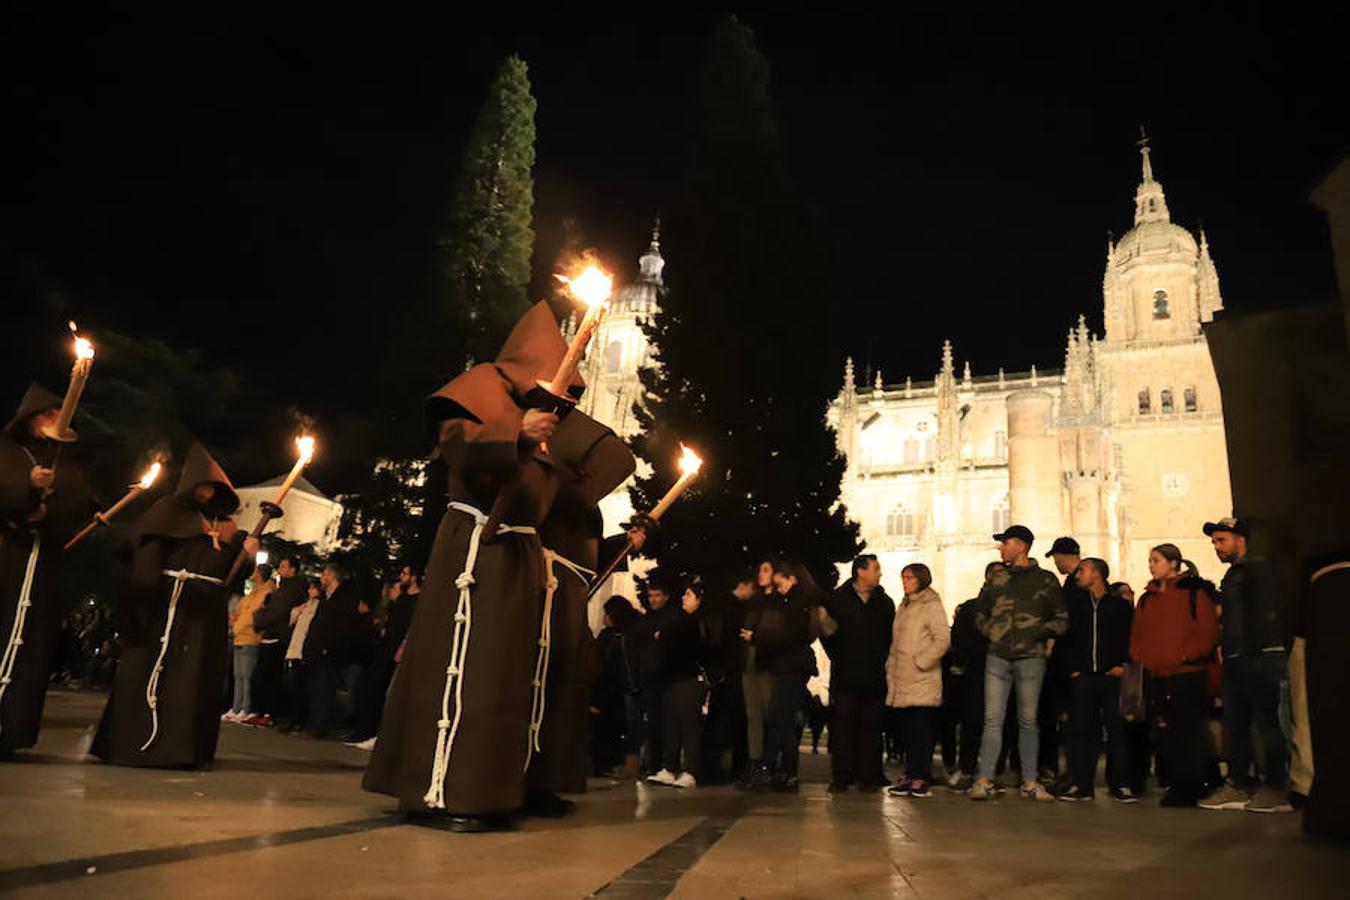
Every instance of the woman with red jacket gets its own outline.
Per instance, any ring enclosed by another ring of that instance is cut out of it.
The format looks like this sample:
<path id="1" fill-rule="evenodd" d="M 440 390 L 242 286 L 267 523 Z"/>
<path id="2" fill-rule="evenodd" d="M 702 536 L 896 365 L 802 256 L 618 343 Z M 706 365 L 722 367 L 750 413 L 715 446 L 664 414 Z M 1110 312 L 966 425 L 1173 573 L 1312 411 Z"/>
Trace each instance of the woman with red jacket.
<path id="1" fill-rule="evenodd" d="M 1163 806 L 1193 806 L 1205 790 L 1205 777 L 1211 766 L 1212 747 L 1205 729 L 1209 705 L 1208 670 L 1213 663 L 1219 638 L 1219 624 L 1213 584 L 1200 578 L 1193 567 L 1174 544 L 1162 544 L 1151 550 L 1148 565 L 1152 578 L 1138 603 L 1131 628 L 1131 657 L 1144 667 L 1149 676 L 1148 705 L 1153 743 L 1158 759 L 1169 785 L 1162 802 Z"/>

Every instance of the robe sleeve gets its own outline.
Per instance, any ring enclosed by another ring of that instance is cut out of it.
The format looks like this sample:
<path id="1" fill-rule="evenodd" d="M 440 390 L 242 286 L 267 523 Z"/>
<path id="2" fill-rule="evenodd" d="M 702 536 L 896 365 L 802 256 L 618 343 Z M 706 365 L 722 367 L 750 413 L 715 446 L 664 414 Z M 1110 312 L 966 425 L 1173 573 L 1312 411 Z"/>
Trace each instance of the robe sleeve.
<path id="1" fill-rule="evenodd" d="M 578 474 L 578 488 L 589 504 L 596 504 L 620 485 L 636 470 L 636 460 L 632 453 L 612 430 L 574 409 L 559 425 L 549 444 L 550 455 Z"/>
<path id="2" fill-rule="evenodd" d="M 19 446 L 7 437 L 0 437 L 0 519 L 20 519 L 36 508 L 36 493 L 32 488 L 30 478 L 32 462 Z"/>

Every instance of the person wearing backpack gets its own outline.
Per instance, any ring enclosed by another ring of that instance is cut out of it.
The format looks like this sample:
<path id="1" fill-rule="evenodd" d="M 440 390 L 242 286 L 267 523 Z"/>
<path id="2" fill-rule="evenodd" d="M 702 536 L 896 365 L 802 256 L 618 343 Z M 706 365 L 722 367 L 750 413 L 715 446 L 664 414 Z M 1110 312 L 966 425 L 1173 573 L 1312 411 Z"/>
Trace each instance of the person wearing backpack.
<path id="1" fill-rule="evenodd" d="M 1193 807 L 1206 791 L 1206 775 L 1214 765 L 1212 745 L 1206 732 L 1206 719 L 1210 703 L 1209 676 L 1219 639 L 1219 623 L 1213 584 L 1200 578 L 1194 567 L 1174 544 L 1158 544 L 1150 552 L 1148 564 L 1152 578 L 1138 602 L 1131 626 L 1130 657 L 1143 666 L 1148 676 L 1148 718 L 1159 770 L 1167 778 L 1167 789 L 1161 804 L 1165 806 Z"/>

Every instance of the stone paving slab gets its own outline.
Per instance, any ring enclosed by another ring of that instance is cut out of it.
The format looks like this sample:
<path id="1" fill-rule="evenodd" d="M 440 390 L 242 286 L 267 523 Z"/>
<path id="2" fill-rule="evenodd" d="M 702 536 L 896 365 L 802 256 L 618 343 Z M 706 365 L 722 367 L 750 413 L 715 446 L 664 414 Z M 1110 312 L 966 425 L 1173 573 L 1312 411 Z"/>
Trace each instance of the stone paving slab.
<path id="1" fill-rule="evenodd" d="M 366 753 L 349 747 L 226 725 L 216 768 L 206 773 L 113 768 L 84 757 L 103 698 L 93 694 L 53 692 L 38 752 L 0 768 L 0 893 L 21 897 L 83 897 L 96 891 L 111 897 L 485 897 L 716 898 L 919 897 L 931 900 L 966 898 L 1269 898 L 1284 899 L 1350 896 L 1350 851 L 1303 837 L 1297 817 L 1160 809 L 1154 797 L 1131 807 L 1109 802 L 1032 804 L 1012 794 L 982 805 L 943 790 L 924 800 L 825 792 L 828 757 L 803 756 L 805 782 L 799 795 L 742 795 L 728 788 L 670 789 L 597 780 L 568 820 L 528 820 L 518 832 L 460 835 L 408 825 L 393 813 L 391 800 L 358 789 Z"/>

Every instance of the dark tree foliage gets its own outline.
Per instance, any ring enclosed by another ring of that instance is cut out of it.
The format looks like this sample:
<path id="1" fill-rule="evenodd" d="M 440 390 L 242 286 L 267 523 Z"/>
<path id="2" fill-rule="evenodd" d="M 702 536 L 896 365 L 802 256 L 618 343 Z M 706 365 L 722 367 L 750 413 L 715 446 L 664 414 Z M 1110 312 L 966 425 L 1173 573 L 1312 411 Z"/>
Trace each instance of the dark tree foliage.
<path id="1" fill-rule="evenodd" d="M 858 530 L 838 500 L 844 465 L 825 417 L 828 402 L 837 393 L 836 362 L 841 356 L 839 298 L 832 293 L 828 255 L 813 216 L 788 177 L 769 85 L 769 71 L 750 29 L 730 19 L 717 28 L 703 72 L 695 132 L 681 196 L 664 232 L 669 253 L 668 298 L 647 328 L 658 366 L 641 373 L 648 399 L 636 412 L 643 427 L 636 449 L 656 467 L 652 478 L 640 479 L 633 495 L 636 508 L 649 508 L 678 475 L 673 466 L 682 440 L 706 458 L 697 486 L 667 514 L 654 553 L 663 571 L 718 579 L 762 556 L 783 555 L 801 559 L 826 585 L 836 582 L 834 563 L 850 559 L 859 549 Z"/>

